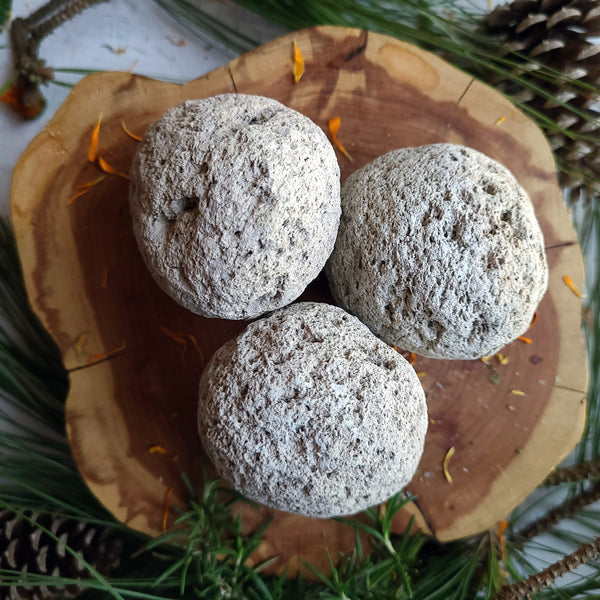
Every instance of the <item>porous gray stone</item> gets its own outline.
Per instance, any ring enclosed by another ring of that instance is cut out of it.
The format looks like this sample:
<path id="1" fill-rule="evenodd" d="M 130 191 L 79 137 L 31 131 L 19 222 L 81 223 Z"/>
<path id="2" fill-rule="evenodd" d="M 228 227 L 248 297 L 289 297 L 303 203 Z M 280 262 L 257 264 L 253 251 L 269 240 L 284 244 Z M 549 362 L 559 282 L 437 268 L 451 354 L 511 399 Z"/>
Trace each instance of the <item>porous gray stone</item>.
<path id="1" fill-rule="evenodd" d="M 403 148 L 381 156 L 351 175 L 342 185 L 342 215 L 337 242 L 326 268 L 331 290 L 337 303 L 362 320 L 377 335 L 387 342 L 425 357 L 455 359 L 473 359 L 492 354 L 525 332 L 547 287 L 548 271 L 542 234 L 529 198 L 512 174 L 502 165 L 474 149 L 450 144 L 436 144 L 413 148 Z"/>
<path id="2" fill-rule="evenodd" d="M 149 127 L 134 158 L 131 170 L 130 203 L 134 229 L 141 254 L 158 284 L 179 303 L 194 312 L 209 317 L 248 319 L 283 306 L 297 298 L 322 269 L 335 241 L 340 215 L 339 168 L 334 151 L 322 130 L 308 118 L 272 99 L 253 95 L 226 94 L 201 100 L 187 101 L 171 109 Z"/>
<path id="3" fill-rule="evenodd" d="M 221 476 L 247 497 L 273 508 L 316 517 L 351 514 L 383 501 L 403 488 L 412 478 L 422 454 L 428 420 L 424 393 L 415 372 L 403 357 L 376 337 L 357 319 L 338 307 L 316 303 L 300 303 L 292 305 L 250 325 L 240 336 L 221 347 L 206 367 L 199 385 L 198 428 L 204 447 Z"/>

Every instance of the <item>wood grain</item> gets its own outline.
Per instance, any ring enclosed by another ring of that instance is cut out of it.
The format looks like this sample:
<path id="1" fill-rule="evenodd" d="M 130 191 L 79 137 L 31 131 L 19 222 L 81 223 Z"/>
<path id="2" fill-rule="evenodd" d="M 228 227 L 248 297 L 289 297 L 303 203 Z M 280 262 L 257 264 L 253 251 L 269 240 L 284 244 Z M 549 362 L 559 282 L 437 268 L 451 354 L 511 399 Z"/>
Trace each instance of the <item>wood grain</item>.
<path id="1" fill-rule="evenodd" d="M 31 304 L 58 344 L 72 383 L 67 402 L 67 432 L 81 474 L 102 503 L 120 520 L 153 536 L 160 530 L 165 492 L 173 487 L 169 525 L 188 497 L 181 478 L 183 472 L 199 487 L 203 470 L 213 475 L 195 431 L 196 388 L 204 363 L 221 344 L 240 332 L 245 323 L 200 318 L 184 310 L 158 289 L 142 263 L 131 230 L 126 179 L 110 175 L 70 205 L 68 201 L 78 186 L 99 176 L 98 166 L 85 161 L 90 135 L 99 114 L 103 114 L 100 141 L 104 158 L 114 167 L 127 173 L 137 143 L 122 131 L 122 122 L 138 134 L 170 107 L 182 101 L 227 92 L 254 93 L 270 96 L 306 114 L 325 130 L 330 117 L 341 116 L 339 138 L 353 156 L 353 162 L 338 154 L 343 179 L 372 158 L 399 147 L 447 141 L 471 146 L 506 164 L 529 192 L 544 232 L 551 271 L 550 287 L 528 336 L 533 343 L 517 341 L 502 350 L 508 362 L 416 360 L 415 365 L 427 394 L 431 422 L 419 471 L 409 486 L 417 501 L 397 517 L 396 530 L 401 531 L 413 513 L 419 526 L 442 540 L 456 539 L 495 526 L 550 472 L 579 439 L 584 422 L 587 373 L 580 319 L 580 300 L 562 283 L 565 274 L 583 289 L 583 270 L 580 251 L 557 184 L 551 151 L 539 129 L 502 96 L 432 55 L 388 37 L 351 29 L 319 27 L 283 37 L 233 61 L 229 66 L 181 87 L 124 73 L 102 73 L 85 78 L 19 160 L 13 177 L 12 215 Z M 254 561 L 278 555 L 273 571 L 294 574 L 302 559 L 326 569 L 326 547 L 334 557 L 354 546 L 353 530 L 332 520 L 318 520 L 241 505 L 247 530 L 271 516 L 275 518 Z M 292 82 L 292 43 L 295 39 L 304 56 L 306 71 L 299 84 Z M 302 297 L 331 301 L 321 275 Z M 448 466 L 454 482 L 449 484 L 442 471 L 443 458 L 451 446 L 456 451 Z M 172 333 L 194 336 L 200 349 L 176 342 Z"/>

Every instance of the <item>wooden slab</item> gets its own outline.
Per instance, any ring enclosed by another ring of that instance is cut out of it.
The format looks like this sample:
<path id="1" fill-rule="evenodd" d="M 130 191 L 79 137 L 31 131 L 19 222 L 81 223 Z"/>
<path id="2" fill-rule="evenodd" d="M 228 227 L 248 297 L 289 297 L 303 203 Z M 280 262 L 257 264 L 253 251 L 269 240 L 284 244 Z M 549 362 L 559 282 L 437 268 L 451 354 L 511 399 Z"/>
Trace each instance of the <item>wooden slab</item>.
<path id="1" fill-rule="evenodd" d="M 169 524 L 187 499 L 181 473 L 200 486 L 203 468 L 212 473 L 196 436 L 196 388 L 204 363 L 217 347 L 243 329 L 244 323 L 200 318 L 184 310 L 159 290 L 142 263 L 131 230 L 125 179 L 109 175 L 72 204 L 67 202 L 80 185 L 99 176 L 99 169 L 85 160 L 91 132 L 100 112 L 103 116 L 100 140 L 104 158 L 115 168 L 127 173 L 137 142 L 124 135 L 122 123 L 138 134 L 170 107 L 186 99 L 233 92 L 266 94 L 307 115 L 325 130 L 329 118 L 341 116 L 340 138 L 355 160 L 338 155 L 343 178 L 378 155 L 398 147 L 448 141 L 475 147 L 510 167 L 531 196 L 545 236 L 551 272 L 550 288 L 540 307 L 538 320 L 528 333 L 530 344 L 518 340 L 504 349 L 505 362 L 417 360 L 415 365 L 427 393 L 431 422 L 419 471 L 408 487 L 418 500 L 397 519 L 396 530 L 401 531 L 411 513 L 440 540 L 456 539 L 494 526 L 547 475 L 579 439 L 584 423 L 587 373 L 580 319 L 580 301 L 561 281 L 566 274 L 583 289 L 582 256 L 557 184 L 551 151 L 537 127 L 500 95 L 432 55 L 388 37 L 351 29 L 320 27 L 288 35 L 235 60 L 228 66 L 181 87 L 124 73 L 101 73 L 82 80 L 42 133 L 28 147 L 15 169 L 12 194 L 13 219 L 31 304 L 59 345 L 72 382 L 67 404 L 67 432 L 82 475 L 96 496 L 117 518 L 139 530 L 155 535 L 161 528 L 164 494 L 173 487 Z M 353 547 L 354 531 L 332 520 L 319 520 L 241 506 L 248 529 L 271 515 L 275 519 L 255 560 L 278 555 L 273 570 L 293 574 L 303 558 L 325 569 L 327 547 L 334 556 Z M 305 57 L 306 73 L 297 85 L 292 80 L 292 43 L 294 39 Z M 322 275 L 303 296 L 331 301 Z M 175 334 L 193 335 L 201 350 L 177 343 Z M 456 451 L 448 466 L 452 483 L 442 473 L 443 458 L 451 447 Z"/>

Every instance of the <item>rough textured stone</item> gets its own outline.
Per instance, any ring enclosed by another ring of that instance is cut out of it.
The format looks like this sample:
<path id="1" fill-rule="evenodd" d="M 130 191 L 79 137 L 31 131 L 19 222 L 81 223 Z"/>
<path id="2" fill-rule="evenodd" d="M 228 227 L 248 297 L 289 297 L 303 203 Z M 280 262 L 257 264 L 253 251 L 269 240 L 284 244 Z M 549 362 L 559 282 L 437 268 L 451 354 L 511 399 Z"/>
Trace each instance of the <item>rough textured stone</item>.
<path id="1" fill-rule="evenodd" d="M 525 332 L 547 287 L 548 271 L 542 234 L 529 198 L 514 177 L 504 166 L 475 150 L 450 143 L 395 150 L 376 159 L 350 176 L 342 186 L 342 217 L 336 246 L 327 266 L 330 287 L 337 303 L 358 317 L 383 340 L 426 357 L 454 359 L 473 359 L 492 354 Z"/>
<path id="2" fill-rule="evenodd" d="M 399 354 L 372 334 L 359 320 L 337 307 L 316 303 L 300 303 L 288 307 L 250 325 L 239 337 L 220 348 L 206 367 L 199 385 L 199 433 L 209 456 L 222 476 L 248 497 L 273 508 L 318 517 L 354 513 L 385 500 L 405 486 L 413 476 L 422 453 L 427 423 L 425 396 L 414 370 Z"/>
<path id="3" fill-rule="evenodd" d="M 334 151 L 322 130 L 306 117 L 274 100 L 258 96 L 227 94 L 202 100 L 187 101 L 171 109 L 148 129 L 134 159 L 131 171 L 130 202 L 134 228 L 141 253 L 158 284 L 183 306 L 203 316 L 236 319 L 251 318 L 291 303 L 322 269 L 335 241 L 340 214 L 339 169 Z"/>

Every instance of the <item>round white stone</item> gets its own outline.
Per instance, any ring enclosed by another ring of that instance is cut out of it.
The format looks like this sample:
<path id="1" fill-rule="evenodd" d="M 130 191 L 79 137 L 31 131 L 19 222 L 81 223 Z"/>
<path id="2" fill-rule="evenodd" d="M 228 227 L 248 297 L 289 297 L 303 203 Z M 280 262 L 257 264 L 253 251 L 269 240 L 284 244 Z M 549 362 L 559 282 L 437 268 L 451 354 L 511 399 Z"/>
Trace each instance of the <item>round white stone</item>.
<path id="1" fill-rule="evenodd" d="M 403 148 L 379 157 L 351 175 L 342 186 L 342 216 L 336 245 L 327 266 L 330 288 L 337 303 L 356 316 L 384 341 L 425 357 L 452 359 L 473 359 L 492 354 L 525 332 L 547 287 L 548 270 L 542 233 L 529 198 L 512 174 L 502 165 L 474 149 L 450 144 L 435 144 L 414 148 Z"/>
<path id="2" fill-rule="evenodd" d="M 198 428 L 204 447 L 221 476 L 247 497 L 273 508 L 315 517 L 327 517 L 358 512 L 385 500 L 408 484 L 416 470 L 422 453 L 428 420 L 424 392 L 413 369 L 401 355 L 373 335 L 359 320 L 337 307 L 316 303 L 300 303 L 288 307 L 250 325 L 240 336 L 221 347 L 212 358 L 202 376 L 199 387 Z"/>
<path id="3" fill-rule="evenodd" d="M 339 169 L 334 151 L 322 130 L 308 118 L 274 100 L 260 96 L 226 94 L 201 100 L 187 101 L 171 109 L 149 127 L 134 158 L 131 170 L 130 203 L 134 229 L 141 254 L 158 284 L 180 304 L 199 315 L 232 319 L 248 319 L 286 305 L 297 298 L 322 269 L 335 241 L 340 215 Z"/>

